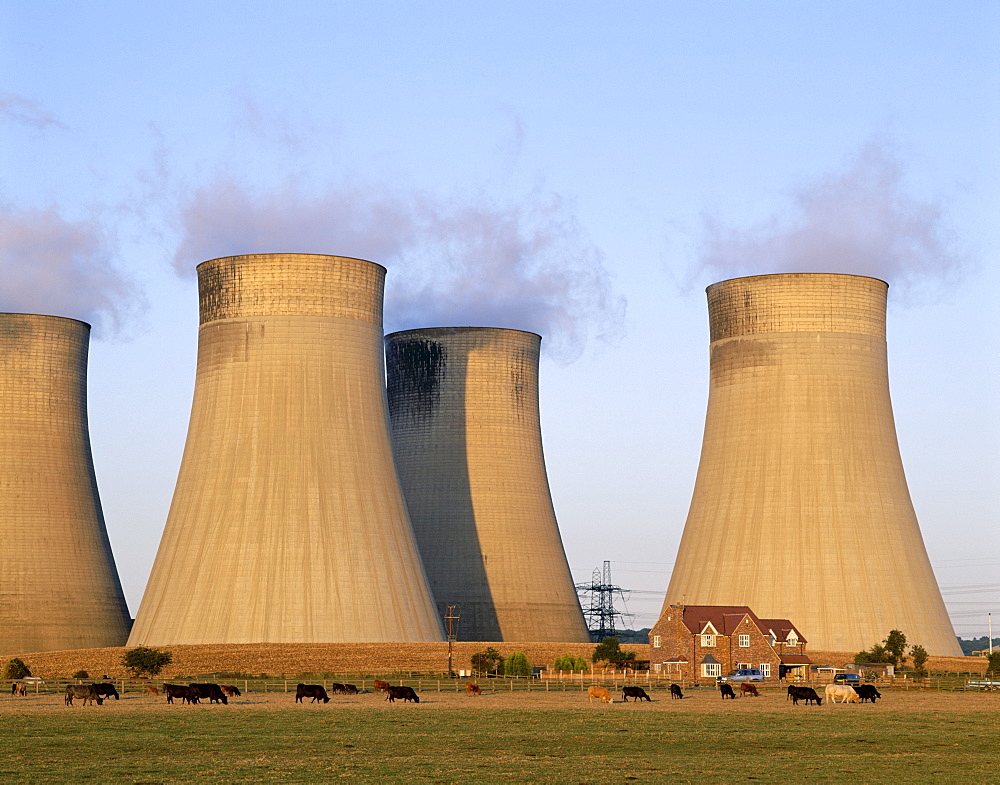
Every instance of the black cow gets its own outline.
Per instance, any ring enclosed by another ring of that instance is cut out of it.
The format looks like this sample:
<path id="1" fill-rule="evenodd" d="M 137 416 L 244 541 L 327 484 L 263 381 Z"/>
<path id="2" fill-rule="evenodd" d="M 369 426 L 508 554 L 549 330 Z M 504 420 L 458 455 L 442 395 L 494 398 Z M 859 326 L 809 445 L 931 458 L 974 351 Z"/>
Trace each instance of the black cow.
<path id="1" fill-rule="evenodd" d="M 651 702 L 650 698 L 643 688 L 634 686 L 630 687 L 626 685 L 623 689 L 623 700 L 627 703 L 630 696 L 637 701 L 644 699 L 649 702 Z"/>
<path id="2" fill-rule="evenodd" d="M 811 701 L 818 705 L 822 706 L 822 700 L 813 688 L 809 687 L 801 687 L 793 685 L 788 685 L 786 700 L 790 697 L 793 701 L 793 705 L 797 705 L 799 700 L 805 700 L 807 706 Z"/>
<path id="3" fill-rule="evenodd" d="M 358 694 L 359 692 L 358 688 L 352 684 L 345 684 L 345 693 L 350 694 Z"/>
<path id="4" fill-rule="evenodd" d="M 324 703 L 328 703 L 330 699 L 325 688 L 321 685 L 308 685 L 300 683 L 297 685 L 295 702 L 302 702 L 303 697 L 311 697 L 313 704 L 321 699 Z"/>
<path id="5" fill-rule="evenodd" d="M 329 693 L 334 694 L 346 694 L 347 692 L 346 686 L 343 684 L 334 682 L 330 684 Z"/>
<path id="6" fill-rule="evenodd" d="M 390 686 L 387 691 L 388 693 L 387 701 L 394 702 L 396 698 L 401 699 L 405 702 L 411 701 L 419 704 L 419 698 L 411 687 L 404 686 Z"/>
<path id="7" fill-rule="evenodd" d="M 722 699 L 730 698 L 735 700 L 736 696 L 731 686 L 727 683 L 720 683 L 719 688 L 721 695 Z"/>
<path id="8" fill-rule="evenodd" d="M 875 685 L 867 684 L 862 685 L 852 685 L 854 690 L 858 695 L 862 703 L 870 701 L 870 702 L 875 703 L 877 699 L 882 697 Z"/>
<path id="9" fill-rule="evenodd" d="M 96 683 L 94 686 L 100 696 L 107 698 L 112 697 L 116 700 L 120 699 L 119 694 L 114 685 L 106 683 Z"/>
<path id="10" fill-rule="evenodd" d="M 88 685 L 68 685 L 66 689 L 65 701 L 66 705 L 72 706 L 74 698 L 81 698 L 84 706 L 89 702 L 95 702 L 99 705 L 103 705 L 103 699 L 98 693 L 94 684 Z"/>
<path id="11" fill-rule="evenodd" d="M 200 694 L 198 690 L 194 690 L 187 686 L 169 684 L 163 683 L 162 690 L 166 695 L 167 703 L 173 704 L 173 698 L 180 698 L 183 703 L 188 703 L 195 704 L 199 703 Z"/>
<path id="12" fill-rule="evenodd" d="M 213 683 L 193 683 L 188 685 L 191 690 L 195 691 L 200 699 L 209 699 L 211 703 L 215 703 L 220 702 L 224 704 L 228 704 L 228 700 L 220 685 Z"/>
<path id="13" fill-rule="evenodd" d="M 671 699 L 680 698 L 678 699 L 683 699 L 683 695 L 680 686 L 675 683 L 672 683 L 669 688 Z"/>

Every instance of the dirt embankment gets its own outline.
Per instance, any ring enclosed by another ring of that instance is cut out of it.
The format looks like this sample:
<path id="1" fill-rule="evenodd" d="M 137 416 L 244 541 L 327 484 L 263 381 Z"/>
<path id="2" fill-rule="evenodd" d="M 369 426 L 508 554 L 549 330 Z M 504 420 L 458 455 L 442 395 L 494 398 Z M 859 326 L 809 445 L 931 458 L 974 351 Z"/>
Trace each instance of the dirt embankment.
<path id="1" fill-rule="evenodd" d="M 273 644 L 231 644 L 177 645 L 156 647 L 173 653 L 173 661 L 163 672 L 164 677 L 222 672 L 272 675 L 310 673 L 365 673 L 422 672 L 439 673 L 448 671 L 448 643 L 429 643 L 390 642 L 386 643 Z M 32 653 L 17 655 L 31 668 L 33 675 L 51 678 L 66 678 L 84 669 L 92 676 L 126 677 L 128 673 L 120 663 L 125 647 Z M 453 646 L 453 669 L 457 671 L 471 668 L 470 656 L 492 646 L 505 657 L 515 651 L 524 651 L 530 663 L 552 668 L 556 657 L 571 653 L 589 662 L 596 644 L 546 643 L 455 642 Z M 636 652 L 637 659 L 646 659 L 649 646 L 624 644 L 623 650 Z M 11 655 L 0 655 L 4 663 Z"/>
<path id="2" fill-rule="evenodd" d="M 285 644 L 228 644 L 158 646 L 173 653 L 173 662 L 163 671 L 165 677 L 223 672 L 276 675 L 294 675 L 308 673 L 353 673 L 386 674 L 397 672 L 443 673 L 448 669 L 448 643 L 391 643 Z M 127 648 L 125 647 L 19 654 L 34 674 L 46 678 L 66 678 L 84 669 L 94 678 L 104 675 L 119 679 L 128 675 L 120 661 Z M 524 651 L 530 663 L 553 668 L 555 658 L 568 653 L 578 656 L 589 662 L 596 644 L 525 642 L 521 643 L 455 642 L 453 649 L 453 670 L 470 669 L 470 656 L 491 646 L 505 656 L 515 651 Z M 933 671 L 958 671 L 985 672 L 985 659 L 970 657 L 930 657 L 929 668 Z M 808 652 L 813 664 L 841 666 L 851 661 L 854 653 L 836 652 Z M 649 659 L 649 645 L 623 644 L 622 649 L 635 652 L 638 659 Z M 0 655 L 0 662 L 5 662 L 12 655 Z"/>

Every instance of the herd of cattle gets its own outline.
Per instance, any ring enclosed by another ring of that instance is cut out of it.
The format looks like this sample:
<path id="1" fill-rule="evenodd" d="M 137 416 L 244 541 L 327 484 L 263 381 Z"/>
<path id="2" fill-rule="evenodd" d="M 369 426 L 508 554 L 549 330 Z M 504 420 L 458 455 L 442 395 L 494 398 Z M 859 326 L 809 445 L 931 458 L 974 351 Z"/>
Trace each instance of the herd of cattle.
<path id="1" fill-rule="evenodd" d="M 242 695 L 237 686 L 211 683 L 193 683 L 185 686 L 165 683 L 161 688 L 168 704 L 179 698 L 182 703 L 197 704 L 204 700 L 213 703 L 228 704 L 228 698 Z M 873 684 L 854 685 L 828 684 L 824 696 L 828 703 L 874 703 L 883 696 Z M 103 704 L 104 699 L 112 697 L 117 701 L 120 697 L 115 687 L 108 683 L 96 683 L 88 685 L 68 685 L 65 694 L 65 704 L 72 707 L 74 699 L 80 699 L 85 707 L 89 703 Z M 330 703 L 330 694 L 359 694 L 358 688 L 351 684 L 333 683 L 328 690 L 323 685 L 298 683 L 296 689 L 295 702 L 300 703 L 307 697 L 313 702 Z M 421 702 L 413 688 L 405 686 L 393 686 L 383 680 L 374 680 L 373 692 L 386 694 L 386 701 Z M 788 685 L 786 699 L 797 705 L 801 699 L 807 705 L 821 705 L 824 699 L 811 687 Z M 652 701 L 644 689 L 636 686 L 626 686 L 622 688 L 623 701 Z M 592 686 L 588 688 L 588 701 L 613 702 L 612 695 L 606 687 Z M 742 683 L 739 689 L 741 696 L 758 697 L 760 693 L 754 684 Z M 719 690 L 723 700 L 737 698 L 731 684 L 719 683 Z M 482 695 L 481 688 L 472 681 L 465 684 L 467 695 Z M 672 683 L 668 688 L 672 699 L 680 699 L 684 697 L 680 686 Z M 13 683 L 11 691 L 12 696 L 27 694 L 22 683 Z M 162 692 L 155 687 L 147 685 L 146 694 L 156 696 Z"/>

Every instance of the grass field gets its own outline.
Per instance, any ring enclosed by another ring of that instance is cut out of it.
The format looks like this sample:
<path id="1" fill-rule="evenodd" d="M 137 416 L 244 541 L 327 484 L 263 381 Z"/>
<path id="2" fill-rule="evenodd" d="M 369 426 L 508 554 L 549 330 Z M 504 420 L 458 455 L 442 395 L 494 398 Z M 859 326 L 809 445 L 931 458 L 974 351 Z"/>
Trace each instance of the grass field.
<path id="1" fill-rule="evenodd" d="M 486 693 L 480 699 L 452 693 L 423 692 L 420 704 L 387 704 L 380 695 L 336 696 L 329 704 L 295 705 L 290 693 L 249 694 L 228 705 L 171 706 L 158 699 L 135 695 L 97 707 L 65 707 L 57 694 L 0 699 L 0 778 L 17 782 L 312 782 L 316 781 L 466 783 L 748 782 L 753 781 L 884 783 L 993 781 L 1000 766 L 1000 694 L 887 692 L 877 705 L 793 706 L 775 689 L 759 697 L 722 702 L 714 691 L 706 690 L 677 702 L 658 691 L 650 704 L 590 704 L 581 693 Z"/>

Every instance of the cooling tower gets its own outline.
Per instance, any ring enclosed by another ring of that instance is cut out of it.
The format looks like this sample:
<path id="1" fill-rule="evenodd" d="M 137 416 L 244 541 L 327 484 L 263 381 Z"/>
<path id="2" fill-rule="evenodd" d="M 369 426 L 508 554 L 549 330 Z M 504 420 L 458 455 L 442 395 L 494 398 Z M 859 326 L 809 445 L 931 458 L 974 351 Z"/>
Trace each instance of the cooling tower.
<path id="1" fill-rule="evenodd" d="M 961 655 L 929 562 L 909 495 L 898 448 L 889 393 L 885 333 L 887 283 L 872 278 L 829 274 L 781 274 L 727 280 L 707 287 L 712 345 L 710 389 L 702 453 L 691 505 L 664 605 L 749 605 L 762 617 L 790 618 L 803 632 L 813 650 L 859 651 L 881 642 L 892 628 L 902 630 L 910 643 L 923 645 L 931 655 Z"/>
<path id="2" fill-rule="evenodd" d="M 387 379 L 394 454 L 420 550 L 439 613 L 452 604 L 460 606 L 459 640 L 589 642 L 589 637 L 571 578 L 550 497 L 541 443 L 538 400 L 539 335 L 508 329 L 466 327 L 410 330 L 387 335 Z"/>
<path id="3" fill-rule="evenodd" d="M 99 498 L 89 439 L 86 385 L 90 325 L 72 319 L 42 315 L 0 314 L 0 524 L 3 530 L 3 546 L 0 550 L 0 652 L 13 654 L 122 645 L 128 636 L 130 619 L 113 558 Z"/>
<path id="4" fill-rule="evenodd" d="M 174 496 L 159 549 L 129 643 L 133 645 L 276 642 L 293 643 L 443 640 L 443 634 L 424 574 L 393 461 L 388 426 L 382 352 L 382 303 L 385 268 L 367 261 L 323 255 L 263 254 L 220 258 L 199 264 L 200 322 L 196 379 L 189 431 Z"/>

